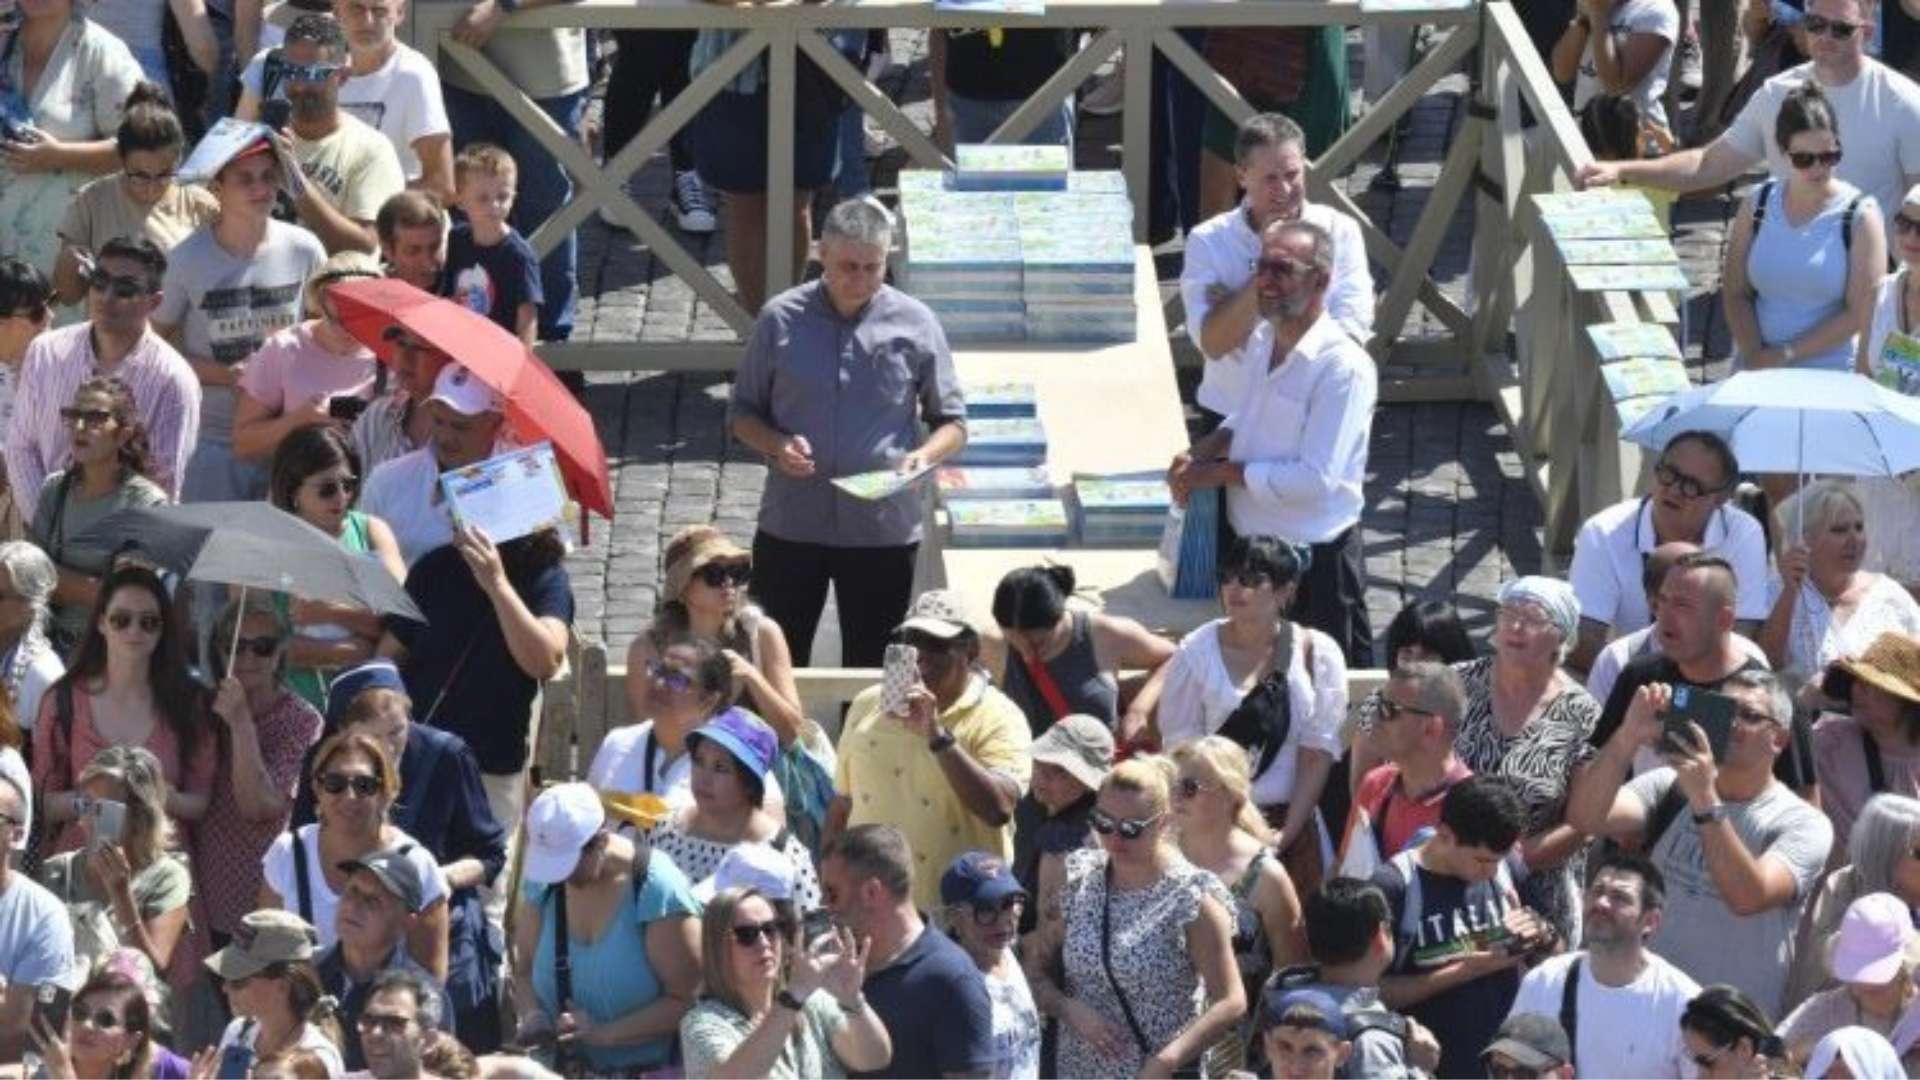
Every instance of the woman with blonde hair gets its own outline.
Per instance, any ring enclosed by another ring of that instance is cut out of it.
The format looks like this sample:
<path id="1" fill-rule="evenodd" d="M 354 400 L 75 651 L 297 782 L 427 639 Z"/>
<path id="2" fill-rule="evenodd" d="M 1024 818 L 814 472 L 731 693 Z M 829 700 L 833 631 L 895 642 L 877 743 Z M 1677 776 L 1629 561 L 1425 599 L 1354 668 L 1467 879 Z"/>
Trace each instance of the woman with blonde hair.
<path id="1" fill-rule="evenodd" d="M 862 993 L 868 946 L 842 927 L 809 947 L 800 947 L 798 929 L 766 896 L 753 889 L 723 889 L 708 902 L 703 916 L 701 957 L 705 994 L 680 1021 L 680 1038 L 688 1077 L 726 1076 L 796 1078 L 840 1075 L 848 1070 L 875 1071 L 885 1068 L 892 1055 L 889 1033 Z"/>
<path id="2" fill-rule="evenodd" d="M 1239 974 L 1249 1002 L 1256 999 L 1270 972 L 1307 960 L 1301 904 L 1291 881 L 1270 847 L 1274 835 L 1251 800 L 1251 765 L 1245 748 L 1222 736 L 1211 735 L 1178 747 L 1170 756 L 1178 771 L 1172 789 L 1172 810 L 1182 854 L 1197 867 L 1211 872 L 1232 893 L 1232 946 Z M 1208 1051 L 1207 1075 L 1221 1075 L 1244 1066 L 1252 1028 L 1245 1020 L 1233 1033 Z"/>
<path id="3" fill-rule="evenodd" d="M 1025 953 L 1026 971 L 1039 1011 L 1062 1022 L 1057 1071 L 1062 1077 L 1172 1075 L 1230 1033 L 1247 1010 L 1247 998 L 1233 958 L 1233 898 L 1214 875 L 1191 864 L 1172 841 L 1168 822 L 1176 765 L 1166 757 L 1148 756 L 1117 764 L 1100 788 L 1090 822 L 1101 848 L 1072 852 L 1066 858 L 1066 881 L 1057 902 L 1048 905 Z"/>

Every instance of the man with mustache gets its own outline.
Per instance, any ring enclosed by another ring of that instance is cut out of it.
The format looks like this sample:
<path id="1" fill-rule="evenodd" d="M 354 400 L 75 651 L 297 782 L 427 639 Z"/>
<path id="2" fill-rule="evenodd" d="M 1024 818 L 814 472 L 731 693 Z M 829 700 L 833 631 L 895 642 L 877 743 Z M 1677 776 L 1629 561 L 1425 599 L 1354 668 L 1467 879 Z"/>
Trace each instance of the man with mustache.
<path id="1" fill-rule="evenodd" d="M 392 145 L 380 132 L 339 108 L 341 88 L 348 76 L 348 46 L 344 31 L 331 16 L 311 12 L 294 19 L 282 50 L 286 66 L 281 87 L 290 106 L 290 151 L 308 182 L 294 201 L 297 219 L 320 239 L 330 255 L 342 250 L 380 251 L 375 221 L 382 204 L 405 187 L 405 178 Z"/>

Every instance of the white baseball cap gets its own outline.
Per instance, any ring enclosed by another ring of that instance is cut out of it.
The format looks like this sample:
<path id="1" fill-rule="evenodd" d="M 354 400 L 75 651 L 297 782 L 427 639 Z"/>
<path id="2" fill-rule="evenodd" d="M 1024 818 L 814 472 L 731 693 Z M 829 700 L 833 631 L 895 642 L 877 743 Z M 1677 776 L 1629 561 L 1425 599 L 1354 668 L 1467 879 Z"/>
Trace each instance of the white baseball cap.
<path id="1" fill-rule="evenodd" d="M 446 364 L 437 375 L 429 401 L 438 401 L 464 416 L 477 416 L 491 412 L 503 412 L 501 397 L 458 362 Z"/>
<path id="2" fill-rule="evenodd" d="M 713 875 L 694 886 L 694 894 L 703 902 L 709 902 L 717 893 L 729 889 L 750 889 L 773 901 L 792 899 L 794 891 L 794 869 L 792 861 L 783 853 L 766 843 L 752 842 L 737 845 L 728 851 L 717 866 Z"/>
<path id="3" fill-rule="evenodd" d="M 572 782 L 549 787 L 534 800 L 527 817 L 527 846 L 523 862 L 523 876 L 540 885 L 564 881 L 574 872 L 585 844 L 600 830 L 606 819 L 605 810 L 596 791 L 586 783 Z"/>

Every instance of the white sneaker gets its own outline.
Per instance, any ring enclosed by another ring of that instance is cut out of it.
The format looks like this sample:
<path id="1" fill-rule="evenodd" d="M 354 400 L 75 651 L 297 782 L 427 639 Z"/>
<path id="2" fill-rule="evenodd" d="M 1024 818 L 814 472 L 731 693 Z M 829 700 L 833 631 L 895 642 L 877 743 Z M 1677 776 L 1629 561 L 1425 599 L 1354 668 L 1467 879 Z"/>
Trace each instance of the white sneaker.
<path id="1" fill-rule="evenodd" d="M 676 172 L 672 204 L 673 212 L 677 226 L 683 232 L 698 234 L 713 233 L 717 228 L 717 221 L 712 201 L 697 173 L 691 170 Z"/>
<path id="2" fill-rule="evenodd" d="M 1119 114 L 1124 107 L 1125 80 L 1124 57 L 1108 75 L 1095 81 L 1093 85 L 1078 97 L 1078 109 L 1089 116 L 1103 117 Z"/>

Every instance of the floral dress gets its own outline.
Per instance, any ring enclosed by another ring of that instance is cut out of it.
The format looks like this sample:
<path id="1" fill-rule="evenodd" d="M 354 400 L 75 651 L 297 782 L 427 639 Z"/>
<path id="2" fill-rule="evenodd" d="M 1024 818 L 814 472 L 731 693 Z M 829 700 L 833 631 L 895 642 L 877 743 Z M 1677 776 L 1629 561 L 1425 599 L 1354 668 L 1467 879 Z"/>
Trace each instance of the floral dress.
<path id="1" fill-rule="evenodd" d="M 681 818 L 677 815 L 653 829 L 648 838 L 654 849 L 667 855 L 686 875 L 690 882 L 699 883 L 712 876 L 725 856 L 735 845 L 693 836 L 687 832 Z M 814 911 L 823 905 L 816 866 L 805 844 L 793 833 L 783 830 L 784 842 L 778 846 L 794 867 L 794 902 L 801 913 Z"/>
<path id="2" fill-rule="evenodd" d="M 1149 1054 L 1174 1038 L 1203 1011 L 1202 985 L 1187 953 L 1186 929 L 1199 915 L 1201 897 L 1210 896 L 1231 913 L 1234 899 L 1216 877 L 1175 854 L 1164 876 L 1144 888 L 1109 892 L 1107 874 L 1109 857 L 1104 850 L 1088 849 L 1068 853 L 1061 901 L 1066 930 L 1062 950 L 1066 995 L 1088 1005 L 1122 1029 L 1131 1031 L 1114 985 L 1117 980 L 1149 1051 L 1142 1052 L 1139 1039 L 1130 1037 L 1125 1056 L 1110 1057 L 1084 1041 L 1069 1025 L 1061 1025 L 1056 1072 L 1063 1077 L 1136 1076 Z M 1103 964 L 1103 924 L 1111 937 Z"/>

